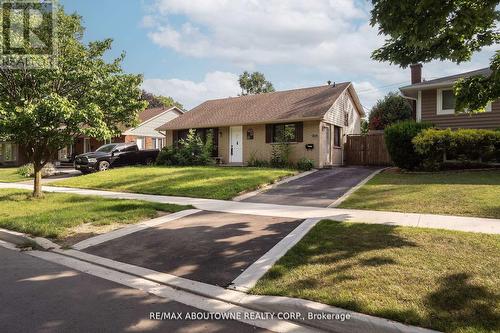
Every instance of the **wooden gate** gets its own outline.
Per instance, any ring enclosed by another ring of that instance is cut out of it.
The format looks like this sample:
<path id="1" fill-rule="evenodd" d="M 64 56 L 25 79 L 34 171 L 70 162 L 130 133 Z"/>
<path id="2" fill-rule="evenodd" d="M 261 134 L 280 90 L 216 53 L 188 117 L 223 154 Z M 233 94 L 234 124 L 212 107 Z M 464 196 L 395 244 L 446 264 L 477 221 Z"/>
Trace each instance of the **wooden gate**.
<path id="1" fill-rule="evenodd" d="M 392 163 L 385 144 L 383 133 L 373 133 L 375 134 L 359 135 L 348 135 L 345 146 L 345 163 L 349 165 L 391 165 Z"/>

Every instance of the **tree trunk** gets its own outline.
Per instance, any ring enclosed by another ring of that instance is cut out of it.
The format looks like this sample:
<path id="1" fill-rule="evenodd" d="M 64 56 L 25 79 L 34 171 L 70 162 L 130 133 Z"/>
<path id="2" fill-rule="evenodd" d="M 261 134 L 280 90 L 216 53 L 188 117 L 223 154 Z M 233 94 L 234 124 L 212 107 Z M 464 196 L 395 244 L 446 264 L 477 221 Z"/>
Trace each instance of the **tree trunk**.
<path id="1" fill-rule="evenodd" d="M 41 184 L 42 176 L 42 168 L 40 167 L 35 166 L 34 169 L 35 174 L 34 181 L 34 186 L 33 197 L 38 198 L 42 197 L 43 196 L 42 189 L 42 182 Z"/>

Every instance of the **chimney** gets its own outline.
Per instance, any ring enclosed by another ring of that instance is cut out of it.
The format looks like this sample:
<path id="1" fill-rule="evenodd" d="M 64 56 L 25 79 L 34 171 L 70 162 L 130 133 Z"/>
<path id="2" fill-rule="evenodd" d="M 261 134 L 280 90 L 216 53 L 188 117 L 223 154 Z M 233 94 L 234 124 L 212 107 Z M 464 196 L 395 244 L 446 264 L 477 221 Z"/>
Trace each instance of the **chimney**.
<path id="1" fill-rule="evenodd" d="M 410 65 L 411 71 L 411 84 L 421 83 L 422 81 L 422 69 L 423 65 L 420 63 L 418 64 L 414 64 Z"/>

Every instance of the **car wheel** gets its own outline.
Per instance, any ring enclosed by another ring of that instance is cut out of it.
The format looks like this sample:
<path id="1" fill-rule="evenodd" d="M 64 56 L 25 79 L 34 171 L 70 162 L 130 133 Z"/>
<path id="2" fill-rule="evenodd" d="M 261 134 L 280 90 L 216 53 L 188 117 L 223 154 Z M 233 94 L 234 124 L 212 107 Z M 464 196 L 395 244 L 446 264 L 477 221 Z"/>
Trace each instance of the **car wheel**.
<path id="1" fill-rule="evenodd" d="M 110 165 L 110 163 L 106 161 L 101 161 L 100 163 L 99 161 L 98 167 L 99 171 L 105 171 L 109 169 Z"/>

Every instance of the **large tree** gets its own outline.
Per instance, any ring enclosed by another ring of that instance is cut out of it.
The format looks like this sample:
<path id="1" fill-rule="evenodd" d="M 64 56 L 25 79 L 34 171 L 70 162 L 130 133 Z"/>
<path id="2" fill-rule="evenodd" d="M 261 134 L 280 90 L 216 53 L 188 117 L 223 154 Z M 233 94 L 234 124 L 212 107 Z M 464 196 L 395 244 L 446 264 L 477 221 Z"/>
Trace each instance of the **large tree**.
<path id="1" fill-rule="evenodd" d="M 450 60 L 459 63 L 470 60 L 473 53 L 479 51 L 484 47 L 500 42 L 500 34 L 497 26 L 500 14 L 497 8 L 499 0 L 372 0 L 373 6 L 371 24 L 379 27 L 379 32 L 389 37 L 383 46 L 372 53 L 373 59 L 397 64 L 405 68 L 409 65 L 421 62 L 428 62 L 432 60 Z M 486 104 L 500 97 L 500 77 L 499 73 L 500 53 L 497 51 L 491 62 L 492 75 L 488 77 L 475 76 L 468 79 L 460 80 L 455 87 L 455 92 L 457 96 L 457 110 L 471 112 L 483 111 Z"/>
<path id="2" fill-rule="evenodd" d="M 411 119 L 412 109 L 410 105 L 406 99 L 393 92 L 391 92 L 382 99 L 378 100 L 371 110 L 369 116 L 369 122 L 368 126 L 370 130 L 384 130 L 387 126 L 400 121 Z"/>
<path id="3" fill-rule="evenodd" d="M 84 30 L 81 23 L 81 17 L 76 14 L 68 15 L 60 8 L 57 12 L 57 41 L 59 48 L 57 55 L 57 66 L 45 69 L 34 69 L 28 68 L 12 69 L 0 68 L 0 139 L 9 141 L 25 146 L 30 160 L 34 166 L 35 176 L 33 196 L 38 197 L 42 196 L 41 187 L 41 170 L 47 163 L 55 158 L 59 150 L 72 143 L 75 137 L 86 136 L 101 140 L 110 139 L 120 133 L 119 126 L 134 126 L 137 122 L 137 114 L 144 109 L 147 103 L 140 99 L 142 78 L 140 75 L 125 74 L 120 66 L 125 54 L 110 62 L 103 60 L 104 53 L 111 48 L 112 40 L 95 41 L 86 45 L 82 41 Z"/>
<path id="4" fill-rule="evenodd" d="M 257 72 L 250 73 L 246 71 L 240 75 L 239 79 L 239 83 L 242 90 L 241 95 L 245 96 L 246 95 L 274 92 L 275 90 L 271 82 L 267 81 L 263 73 Z"/>
<path id="5" fill-rule="evenodd" d="M 182 104 L 176 101 L 171 97 L 169 96 L 155 95 L 144 90 L 143 89 L 141 99 L 147 101 L 148 103 L 148 107 L 151 108 L 157 108 L 162 107 L 169 108 L 174 106 L 179 108 L 179 109 L 183 110 L 184 108 Z"/>

